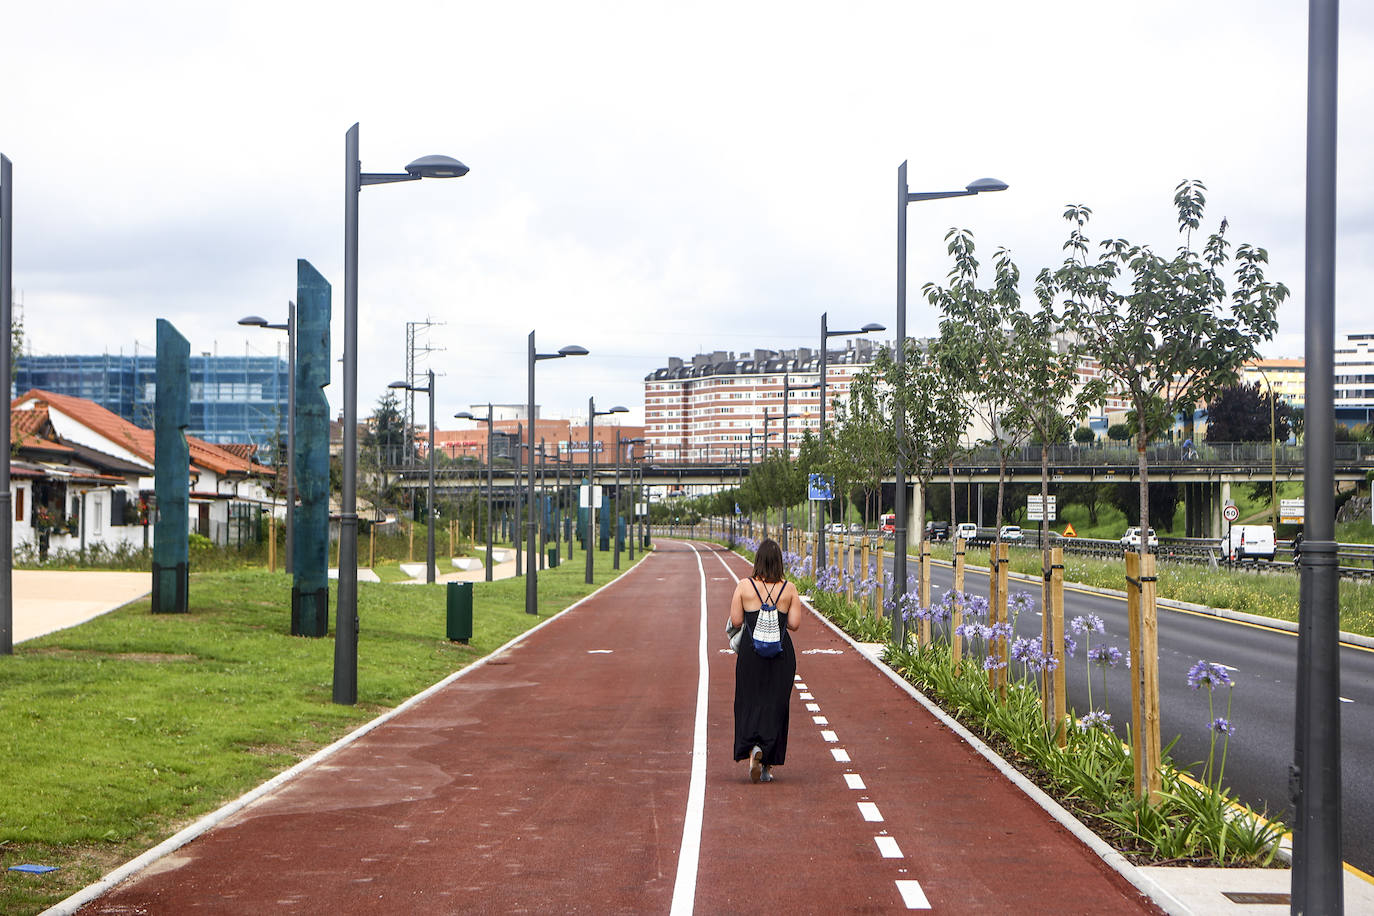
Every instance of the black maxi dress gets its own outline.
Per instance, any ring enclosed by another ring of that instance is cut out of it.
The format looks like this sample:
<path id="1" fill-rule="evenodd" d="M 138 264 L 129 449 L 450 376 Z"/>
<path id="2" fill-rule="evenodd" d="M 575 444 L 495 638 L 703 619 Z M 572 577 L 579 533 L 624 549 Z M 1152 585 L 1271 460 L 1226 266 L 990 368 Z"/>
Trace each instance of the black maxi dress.
<path id="1" fill-rule="evenodd" d="M 752 641 L 753 630 L 759 611 L 745 611 L 745 631 L 737 654 L 734 705 L 734 761 L 748 759 L 755 745 L 761 747 L 763 753 L 762 764 L 770 767 L 784 764 L 788 737 L 789 708 L 796 668 L 796 655 L 786 624 L 786 615 L 779 613 L 782 635 L 783 652 L 774 658 L 763 658 L 754 652 Z"/>

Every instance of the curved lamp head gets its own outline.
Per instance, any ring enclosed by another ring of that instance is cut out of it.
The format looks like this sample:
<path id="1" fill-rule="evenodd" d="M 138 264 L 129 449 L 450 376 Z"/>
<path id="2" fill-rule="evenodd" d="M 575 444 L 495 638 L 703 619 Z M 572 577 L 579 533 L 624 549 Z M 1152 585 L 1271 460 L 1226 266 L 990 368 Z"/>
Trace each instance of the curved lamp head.
<path id="1" fill-rule="evenodd" d="M 469 169 L 465 164 L 451 157 L 440 155 L 431 155 L 419 158 L 408 164 L 405 168 L 406 172 L 412 176 L 419 178 L 446 178 L 461 177 L 467 174 Z"/>
<path id="2" fill-rule="evenodd" d="M 407 382 L 398 380 L 389 383 L 387 387 L 391 389 L 407 389 L 411 387 Z"/>
<path id="3" fill-rule="evenodd" d="M 475 420 L 480 419 L 469 412 L 464 412 L 455 413 L 453 418 L 468 419 Z"/>
<path id="4" fill-rule="evenodd" d="M 239 320 L 237 323 L 243 326 L 266 327 L 268 323 L 266 319 L 258 316 L 248 316 Z"/>
<path id="5" fill-rule="evenodd" d="M 559 349 L 558 354 L 565 357 L 570 356 L 575 356 L 588 355 L 589 351 L 585 348 L 577 345 L 569 345 Z"/>
<path id="6" fill-rule="evenodd" d="M 994 178 L 983 178 L 970 183 L 966 186 L 966 190 L 975 193 L 1001 191 L 1005 190 L 1009 187 L 1006 183 Z"/>
<path id="7" fill-rule="evenodd" d="M 607 412 L 608 414 L 623 413 L 629 413 L 628 408 L 624 406 L 616 406 L 611 408 Z"/>
<path id="8" fill-rule="evenodd" d="M 860 328 L 864 332 L 879 332 L 887 330 L 883 324 L 869 322 Z"/>

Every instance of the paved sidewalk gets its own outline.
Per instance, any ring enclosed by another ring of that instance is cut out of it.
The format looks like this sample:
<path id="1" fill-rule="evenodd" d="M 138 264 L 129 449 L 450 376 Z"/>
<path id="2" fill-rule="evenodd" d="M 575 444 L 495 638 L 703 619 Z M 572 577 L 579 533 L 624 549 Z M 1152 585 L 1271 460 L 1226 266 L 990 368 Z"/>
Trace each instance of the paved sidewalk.
<path id="1" fill-rule="evenodd" d="M 614 583 L 280 783 L 86 906 L 83 913 L 286 912 L 372 913 L 539 912 L 864 912 L 1157 913 L 1161 910 L 821 620 L 808 617 L 795 639 L 799 662 L 787 763 L 772 784 L 754 785 L 730 755 L 734 656 L 722 650 L 725 607 L 744 562 L 707 546 L 661 541 L 655 554 Z"/>
<path id="2" fill-rule="evenodd" d="M 89 571 L 62 571 L 15 569 L 12 574 L 13 602 L 13 640 L 15 644 L 79 624 L 151 593 L 151 574 L 147 572 Z"/>

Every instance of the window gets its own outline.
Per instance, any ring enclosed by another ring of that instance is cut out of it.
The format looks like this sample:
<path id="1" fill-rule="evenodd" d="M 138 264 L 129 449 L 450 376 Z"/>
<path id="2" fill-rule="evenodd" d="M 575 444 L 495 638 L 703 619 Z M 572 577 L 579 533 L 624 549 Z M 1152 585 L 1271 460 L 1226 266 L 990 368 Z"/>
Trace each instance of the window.
<path id="1" fill-rule="evenodd" d="M 16 488 L 15 509 L 14 521 L 24 521 L 24 490 L 21 486 Z"/>

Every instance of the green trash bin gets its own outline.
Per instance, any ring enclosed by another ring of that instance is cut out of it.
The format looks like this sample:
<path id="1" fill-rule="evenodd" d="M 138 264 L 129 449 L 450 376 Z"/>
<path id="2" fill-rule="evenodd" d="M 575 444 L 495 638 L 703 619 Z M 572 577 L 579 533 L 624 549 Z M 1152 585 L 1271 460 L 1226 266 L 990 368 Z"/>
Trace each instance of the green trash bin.
<path id="1" fill-rule="evenodd" d="M 547 548 L 547 565 L 550 569 L 559 567 L 559 548 L 555 546 Z"/>
<path id="2" fill-rule="evenodd" d="M 466 645 L 472 636 L 473 628 L 473 584 L 469 582 L 449 582 L 447 589 L 447 638 L 451 641 L 457 641 Z"/>

